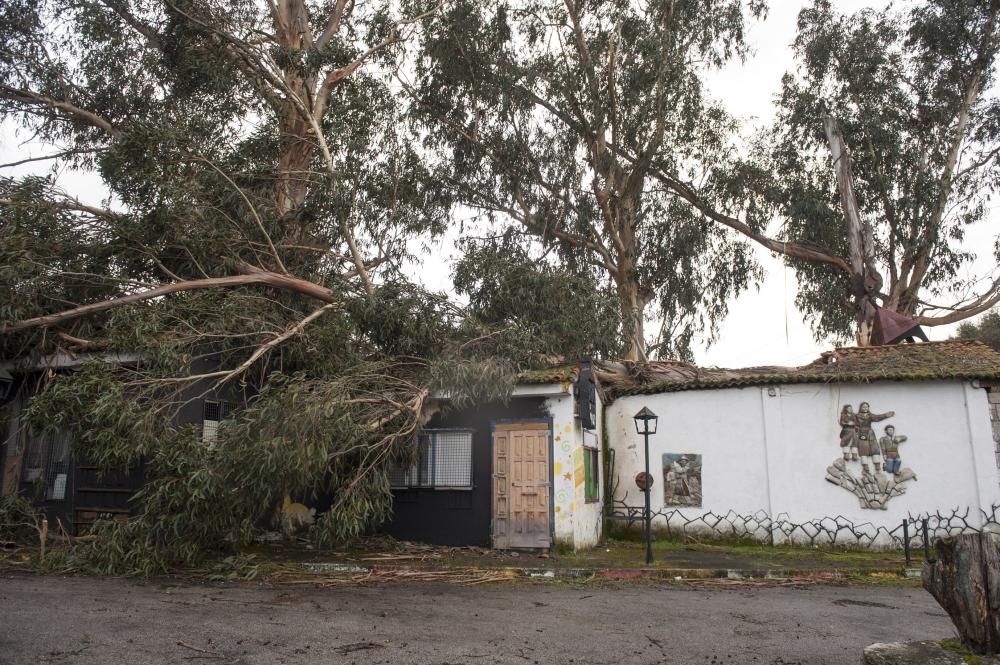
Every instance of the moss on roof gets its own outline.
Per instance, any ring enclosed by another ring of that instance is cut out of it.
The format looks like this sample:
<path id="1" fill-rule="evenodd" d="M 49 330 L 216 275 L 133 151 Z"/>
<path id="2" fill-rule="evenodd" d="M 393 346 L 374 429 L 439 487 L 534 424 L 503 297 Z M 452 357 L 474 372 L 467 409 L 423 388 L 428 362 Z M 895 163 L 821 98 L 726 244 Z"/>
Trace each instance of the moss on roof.
<path id="1" fill-rule="evenodd" d="M 517 383 L 525 385 L 538 385 L 560 383 L 571 380 L 578 369 L 577 365 L 573 364 L 563 364 L 546 368 L 524 371 L 518 374 Z"/>
<path id="2" fill-rule="evenodd" d="M 982 380 L 1000 380 L 1000 354 L 980 342 L 963 340 L 886 346 L 841 348 L 823 354 L 810 364 L 799 367 L 758 367 L 735 369 L 703 368 L 677 361 L 654 361 L 647 363 L 607 363 L 602 366 L 598 376 L 602 384 L 614 397 L 639 394 L 791 383 L 869 383 L 877 381 Z"/>

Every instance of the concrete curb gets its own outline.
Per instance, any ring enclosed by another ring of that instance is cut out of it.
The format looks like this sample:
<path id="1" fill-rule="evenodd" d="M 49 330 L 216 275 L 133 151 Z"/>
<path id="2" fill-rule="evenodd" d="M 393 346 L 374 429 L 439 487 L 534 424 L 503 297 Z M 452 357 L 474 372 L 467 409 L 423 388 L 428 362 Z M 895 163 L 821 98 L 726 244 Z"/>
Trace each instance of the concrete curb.
<path id="1" fill-rule="evenodd" d="M 555 579 L 596 578 L 612 580 L 645 579 L 675 580 L 723 579 L 738 580 L 803 578 L 836 580 L 852 575 L 865 576 L 875 573 L 890 574 L 903 578 L 919 577 L 919 569 L 885 568 L 794 569 L 790 568 L 747 569 L 713 568 L 577 568 L 511 567 L 489 568 L 512 573 L 516 576 L 533 579 Z M 321 563 L 303 563 L 304 568 L 311 572 L 341 574 L 369 573 L 377 569 L 414 570 L 469 572 L 483 569 L 470 567 L 442 568 L 427 568 L 393 564 L 361 565 L 354 563 Z"/>

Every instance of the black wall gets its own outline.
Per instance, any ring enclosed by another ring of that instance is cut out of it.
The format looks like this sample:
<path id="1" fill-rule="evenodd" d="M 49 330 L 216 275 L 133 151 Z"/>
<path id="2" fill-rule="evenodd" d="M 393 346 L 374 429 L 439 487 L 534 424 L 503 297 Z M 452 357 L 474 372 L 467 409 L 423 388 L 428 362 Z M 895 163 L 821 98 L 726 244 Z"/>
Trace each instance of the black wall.
<path id="1" fill-rule="evenodd" d="M 142 485 L 144 478 L 143 464 L 128 468 L 101 469 L 72 450 L 64 500 L 56 501 L 34 496 L 32 484 L 19 482 L 19 489 L 45 512 L 52 525 L 58 519 L 67 529 L 77 533 L 85 533 L 95 519 L 125 519 L 131 513 L 131 498 Z M 237 386 L 235 381 L 227 384 L 217 391 L 213 389 L 217 379 L 203 379 L 187 385 L 180 398 L 185 401 L 177 414 L 174 424 L 180 426 L 202 423 L 204 402 L 218 400 L 230 402 L 238 407 L 244 405 L 254 393 L 253 387 Z M 23 403 L 34 393 L 40 372 L 35 371 L 15 376 L 17 383 L 13 388 L 20 393 Z M 192 373 L 208 373 L 218 369 L 219 363 L 214 357 L 203 357 L 192 362 Z M 4 414 L 8 419 L 19 420 L 20 411 L 15 404 L 8 404 Z M 0 443 L 4 443 L 9 431 L 17 432 L 17 428 L 4 427 L 0 418 Z M 8 451 L 0 447 L 0 470 L 4 470 Z M 25 433 L 16 434 L 6 441 L 7 446 L 14 446 Z M 20 477 L 22 469 L 16 470 Z"/>
<path id="2" fill-rule="evenodd" d="M 470 545 L 491 546 L 492 490 L 492 455 L 491 424 L 496 421 L 525 420 L 546 420 L 550 415 L 544 410 L 544 398 L 514 398 L 507 404 L 483 404 L 467 410 L 446 412 L 435 416 L 427 425 L 427 429 L 473 429 L 473 488 L 469 490 L 438 490 L 427 488 L 418 488 L 394 491 L 394 516 L 381 529 L 398 539 L 453 546 Z"/>

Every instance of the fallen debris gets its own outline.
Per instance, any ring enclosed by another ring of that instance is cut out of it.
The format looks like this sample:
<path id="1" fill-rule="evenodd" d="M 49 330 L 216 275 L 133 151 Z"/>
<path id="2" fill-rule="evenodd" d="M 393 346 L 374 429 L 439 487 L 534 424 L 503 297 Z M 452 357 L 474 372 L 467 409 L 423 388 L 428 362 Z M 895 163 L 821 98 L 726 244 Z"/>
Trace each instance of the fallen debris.
<path id="1" fill-rule="evenodd" d="M 372 649 L 385 648 L 386 645 L 371 641 L 366 642 L 359 642 L 346 645 L 336 648 L 337 652 L 343 655 L 360 651 Z"/>

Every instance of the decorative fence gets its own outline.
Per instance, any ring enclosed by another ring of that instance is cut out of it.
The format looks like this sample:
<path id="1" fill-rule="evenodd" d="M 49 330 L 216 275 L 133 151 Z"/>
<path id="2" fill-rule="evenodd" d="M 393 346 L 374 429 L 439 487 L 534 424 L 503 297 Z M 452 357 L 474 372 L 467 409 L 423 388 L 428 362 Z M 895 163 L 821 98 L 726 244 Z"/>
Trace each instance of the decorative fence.
<path id="1" fill-rule="evenodd" d="M 789 542 L 813 546 L 837 546 L 888 549 L 903 549 L 908 536 L 911 549 L 921 548 L 923 521 L 927 521 L 928 538 L 932 540 L 963 533 L 1000 532 L 1000 505 L 993 505 L 989 512 L 979 509 L 982 519 L 973 519 L 974 508 L 956 508 L 946 513 L 939 512 L 909 515 L 905 529 L 902 521 L 892 529 L 869 522 L 855 522 L 841 515 L 794 523 L 785 512 L 772 517 L 762 510 L 750 515 L 745 515 L 732 511 L 725 513 L 684 511 L 680 509 L 663 509 L 652 512 L 652 520 L 665 519 L 654 522 L 657 530 L 674 537 L 705 537 L 749 539 L 772 543 Z M 613 500 L 606 515 L 608 519 L 624 522 L 629 526 L 643 523 L 643 507 L 627 505 L 628 494 L 620 500 Z"/>

